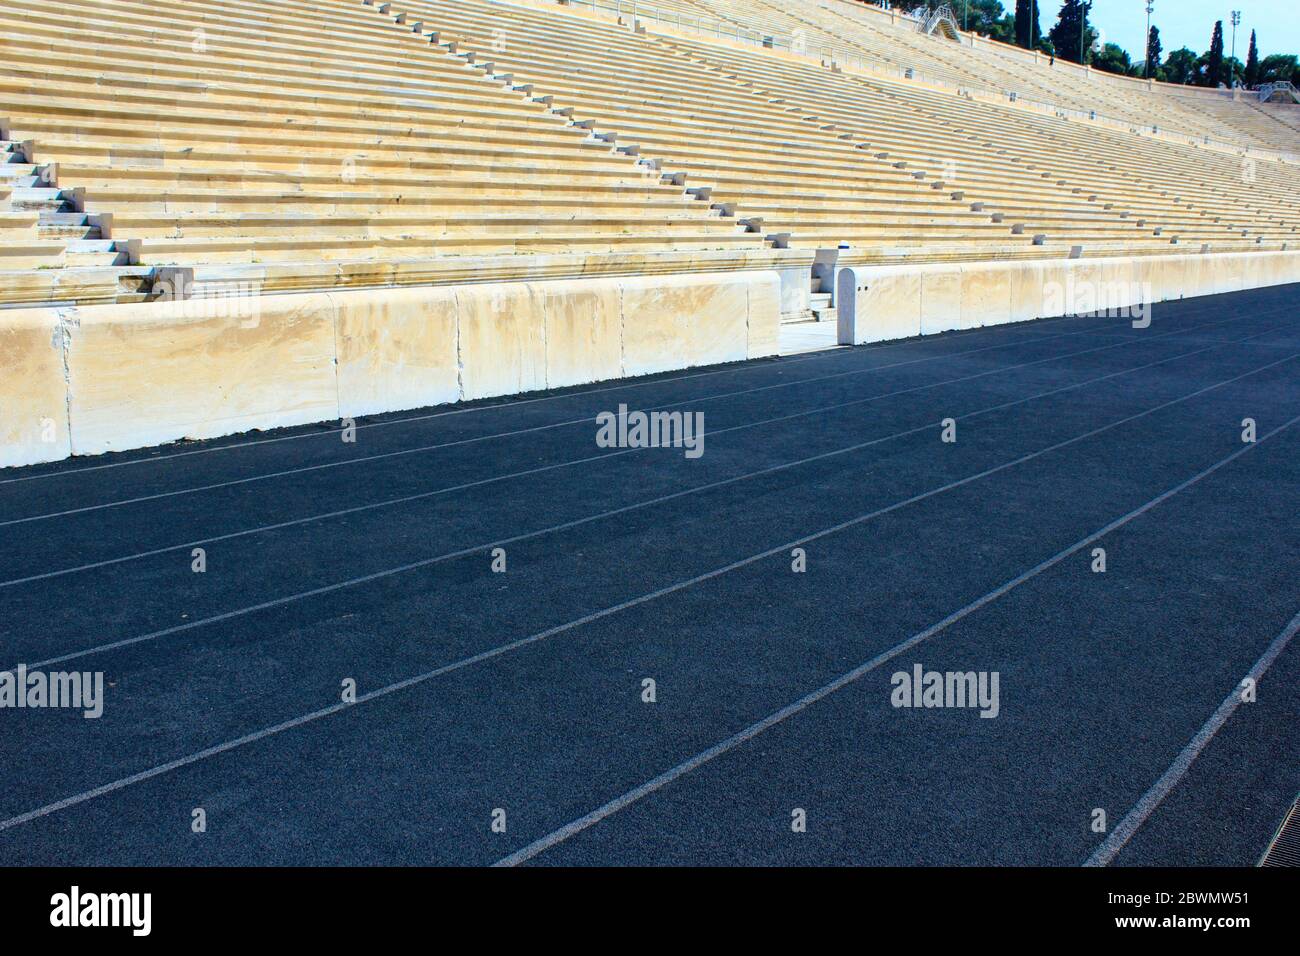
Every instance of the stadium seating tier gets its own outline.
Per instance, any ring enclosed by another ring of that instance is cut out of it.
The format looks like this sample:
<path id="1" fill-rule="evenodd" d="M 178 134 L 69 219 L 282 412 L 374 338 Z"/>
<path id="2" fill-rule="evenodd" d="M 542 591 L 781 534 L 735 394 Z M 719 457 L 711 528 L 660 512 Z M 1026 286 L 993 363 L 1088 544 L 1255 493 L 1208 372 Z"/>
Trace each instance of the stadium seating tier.
<path id="1" fill-rule="evenodd" d="M 1033 53 L 967 36 L 958 41 L 917 32 L 914 20 L 848 0 L 668 0 L 662 3 L 553 3 L 542 0 L 119 0 L 67 0 L 35 20 L 15 7 L 1 9 L 0 132 L 0 303 L 144 300 L 159 278 L 185 269 L 192 291 L 244 280 L 263 292 L 464 280 L 476 267 L 497 278 L 772 267 L 786 250 L 835 249 L 843 262 L 900 263 L 1278 250 L 1294 247 L 1300 219 L 1293 188 L 1300 134 L 1294 107 L 1251 103 L 1231 94 L 1146 84 L 1039 61 Z"/>

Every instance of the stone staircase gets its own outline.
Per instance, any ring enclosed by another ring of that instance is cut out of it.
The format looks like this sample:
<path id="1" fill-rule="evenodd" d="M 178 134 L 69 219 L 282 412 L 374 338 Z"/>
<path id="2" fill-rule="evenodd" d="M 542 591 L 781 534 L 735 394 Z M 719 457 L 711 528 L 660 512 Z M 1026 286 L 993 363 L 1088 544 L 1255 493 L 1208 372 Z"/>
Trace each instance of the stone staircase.
<path id="1" fill-rule="evenodd" d="M 1300 104 L 1300 93 L 1293 84 L 1288 81 L 1280 81 L 1263 85 L 1258 92 L 1258 102 L 1269 102 L 1274 101 Z"/>
<path id="2" fill-rule="evenodd" d="M 36 161 L 34 141 L 14 139 L 7 120 L 0 119 L 0 292 L 0 301 L 19 306 L 58 298 L 60 289 L 79 301 L 119 302 L 137 301 L 148 296 L 154 270 L 136 266 L 137 243 L 112 238 L 112 215 L 85 212 L 85 189 L 60 186 L 57 164 Z"/>
<path id="3" fill-rule="evenodd" d="M 0 186 L 8 192 L 3 211 L 12 214 L 11 222 L 29 222 L 39 248 L 54 253 L 61 251 L 60 264 L 65 267 L 124 266 L 133 264 L 131 244 L 111 238 L 111 214 L 89 214 L 84 210 L 85 190 L 78 188 L 63 188 L 58 183 L 58 165 L 33 162 L 32 141 L 20 142 L 5 138 L 0 144 Z"/>
<path id="4" fill-rule="evenodd" d="M 930 35 L 937 35 L 952 40 L 960 40 L 960 27 L 956 20 L 956 16 L 950 6 L 945 3 L 926 10 L 922 19 L 918 20 L 917 27 L 919 32 Z"/>
<path id="5" fill-rule="evenodd" d="M 783 315 L 782 325 L 804 325 L 820 323 L 836 323 L 837 313 L 832 303 L 832 292 L 822 290 L 823 281 L 820 276 L 814 275 L 809 278 L 809 308 L 807 312 Z"/>

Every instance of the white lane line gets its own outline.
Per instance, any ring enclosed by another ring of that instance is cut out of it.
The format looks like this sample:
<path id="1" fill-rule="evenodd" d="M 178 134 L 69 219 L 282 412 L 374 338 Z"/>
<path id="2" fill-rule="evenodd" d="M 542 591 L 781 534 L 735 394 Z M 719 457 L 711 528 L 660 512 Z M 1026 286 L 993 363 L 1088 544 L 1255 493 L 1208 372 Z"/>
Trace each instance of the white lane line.
<path id="1" fill-rule="evenodd" d="M 638 447 L 513 472 L 475 481 L 265 525 L 85 564 L 33 574 L 0 582 L 0 589 L 114 565 L 166 553 L 372 510 L 408 503 L 582 464 L 615 458 L 647 449 Z M 711 431 L 710 437 L 795 419 L 976 379 L 1092 353 L 1118 348 L 1131 344 L 1125 341 L 1003 367 L 974 374 L 894 391 Z M 1243 344 L 1278 330 L 1274 327 L 1245 338 L 1218 343 L 1174 356 L 1153 365 L 1232 345 Z M 1150 341 L 1235 321 L 1227 320 L 1160 334 L 1144 340 Z M 1138 371 L 1152 366 L 1148 365 L 1124 371 Z M 1100 379 L 1092 379 L 1079 384 L 1087 384 Z"/>
<path id="2" fill-rule="evenodd" d="M 92 655 L 155 640 L 206 625 L 351 587 L 477 553 L 581 526 L 611 517 L 758 477 L 845 454 L 934 428 L 939 423 L 931 422 L 911 429 L 748 473 L 685 489 L 537 530 L 494 541 L 481 543 L 366 575 L 173 626 L 130 638 L 126 638 L 27 664 L 29 668 L 44 668 Z M 1174 356 L 1134 368 L 1121 370 L 1083 382 L 1061 387 L 957 416 L 959 421 L 1005 409 L 1176 360 L 1186 356 Z M 1275 362 L 1094 431 L 1092 435 L 1262 371 L 1300 356 L 1296 354 Z M 1207 351 L 1232 342 L 1203 347 L 1199 351 Z M 1028 460 L 1042 451 L 1020 460 Z M 1070 439 L 1066 444 L 1082 439 Z"/>
<path id="3" fill-rule="evenodd" d="M 528 399 L 508 400 L 486 405 L 381 421 L 358 423 L 357 430 L 375 428 L 509 408 L 614 391 L 620 391 L 728 374 L 737 374 L 768 370 L 781 366 L 822 359 L 846 353 L 842 351 L 828 351 L 812 355 L 777 357 L 772 363 L 761 365 L 741 363 L 717 370 L 643 381 L 637 381 Z M 16 477 L 0 480 L 0 485 L 70 476 L 88 472 L 146 464 L 154 464 L 192 456 L 310 438 L 329 437 L 337 438 L 341 430 L 331 429 L 221 445 L 164 455 Z M 1024 331 L 1039 331 L 1034 326 L 1060 322 L 1091 320 L 1096 316 L 1069 316 L 1053 319 L 1031 320 L 1009 326 L 1024 326 Z M 914 338 L 903 341 L 863 347 L 863 354 L 889 350 L 934 340 Z M 989 326 L 976 329 L 959 330 L 944 334 L 947 340 L 987 332 L 1001 331 L 1008 326 Z M 1104 324 L 1091 328 L 1095 330 L 1105 329 Z M 1197 310 L 1191 317 L 1204 313 Z"/>
<path id="4" fill-rule="evenodd" d="M 176 769 L 329 716 L 338 712 L 424 683 L 432 679 L 499 656 L 682 590 L 805 544 L 861 524 L 874 518 L 976 481 L 1170 406 L 1280 364 L 1276 362 L 1078 436 L 1055 444 L 1007 463 L 967 477 L 764 551 L 711 571 L 472 656 L 380 688 L 359 697 L 354 704 L 335 704 L 108 783 L 0 822 L 2 831 L 153 778 Z M 1300 420 L 1299 416 L 1259 438 L 1258 444 Z M 1213 467 L 1220 467 L 1256 445 L 1248 445 Z M 221 618 L 236 616 L 233 612 Z"/>
<path id="5" fill-rule="evenodd" d="M 579 818 L 497 861 L 496 866 L 514 866 L 525 862 L 633 804 L 719 756 L 732 750 L 857 680 L 866 674 L 931 638 L 1009 592 L 1222 468 L 1258 445 L 1299 421 L 1298 416 L 1259 438 L 1255 445 L 1247 445 L 1091 534 L 928 627 L 823 686 Z"/>
<path id="6" fill-rule="evenodd" d="M 1241 704 L 1242 684 L 1247 680 L 1258 682 L 1285 649 L 1300 628 L 1300 613 L 1297 613 L 1264 652 L 1238 686 L 1234 688 L 1188 743 L 1165 772 L 1153 785 L 1084 863 L 1084 867 L 1103 867 L 1110 863 L 1181 781 L 1197 758 Z"/>
<path id="7" fill-rule="evenodd" d="M 370 455 L 338 460 L 192 487 L 0 521 L 0 528 L 160 500 L 323 470 L 390 459 L 582 424 L 591 424 L 595 413 L 583 417 L 543 425 Z M 679 401 L 650 407 L 647 411 L 666 409 L 737 397 L 776 389 L 793 387 L 907 366 L 960 357 L 987 351 L 1085 334 L 1097 330 L 1089 329 L 1045 337 L 1041 336 L 953 353 L 841 372 L 805 379 L 787 381 L 730 392 Z M 1126 337 L 1124 341 L 1143 341 L 1141 337 Z"/>

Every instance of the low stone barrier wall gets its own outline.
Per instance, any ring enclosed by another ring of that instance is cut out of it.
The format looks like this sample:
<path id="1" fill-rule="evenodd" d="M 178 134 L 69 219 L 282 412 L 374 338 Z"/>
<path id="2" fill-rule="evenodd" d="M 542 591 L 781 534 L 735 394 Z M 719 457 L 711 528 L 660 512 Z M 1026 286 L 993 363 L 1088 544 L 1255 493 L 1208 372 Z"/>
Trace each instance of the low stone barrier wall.
<path id="1" fill-rule="evenodd" d="M 994 324 L 1099 312 L 1136 312 L 1135 307 L 1150 303 L 1300 282 L 1300 252 L 1272 252 L 919 265 L 843 267 L 836 275 L 836 303 L 839 344 L 860 344 Z"/>
<path id="2" fill-rule="evenodd" d="M 143 304 L 13 310 L 0 313 L 0 466 L 22 465 L 159 444 L 434 405 L 775 355 L 782 300 L 778 273 L 768 270 L 378 289 L 265 296 L 236 296 Z"/>

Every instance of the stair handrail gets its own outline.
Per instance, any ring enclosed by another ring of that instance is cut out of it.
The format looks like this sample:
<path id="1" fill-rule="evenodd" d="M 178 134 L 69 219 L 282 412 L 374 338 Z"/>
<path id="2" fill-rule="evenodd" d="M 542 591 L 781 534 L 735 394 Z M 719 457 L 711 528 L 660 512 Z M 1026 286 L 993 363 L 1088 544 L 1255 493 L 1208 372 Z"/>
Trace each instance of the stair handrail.
<path id="1" fill-rule="evenodd" d="M 1300 93 L 1290 81 L 1283 80 L 1268 83 L 1260 87 L 1258 93 L 1260 102 L 1268 102 L 1276 93 L 1281 92 L 1289 94 L 1295 102 L 1300 103 Z"/>
<path id="2" fill-rule="evenodd" d="M 926 15 L 918 21 L 918 31 L 928 34 L 934 34 L 941 24 L 947 23 L 954 37 L 960 37 L 960 28 L 955 14 L 950 5 L 945 3 L 925 10 Z"/>

